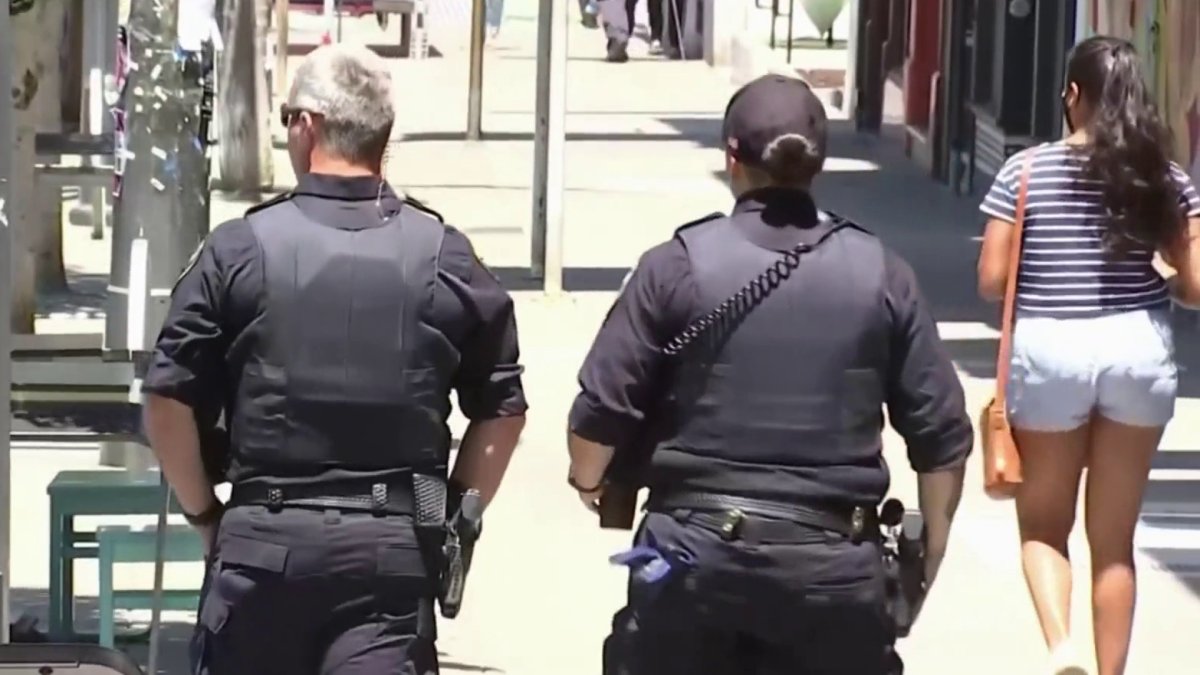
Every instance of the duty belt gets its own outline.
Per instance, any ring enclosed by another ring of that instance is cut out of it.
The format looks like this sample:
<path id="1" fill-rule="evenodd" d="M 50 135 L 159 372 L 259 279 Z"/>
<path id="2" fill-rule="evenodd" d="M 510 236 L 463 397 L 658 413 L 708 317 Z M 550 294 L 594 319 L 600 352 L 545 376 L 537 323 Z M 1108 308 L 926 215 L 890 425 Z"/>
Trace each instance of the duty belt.
<path id="1" fill-rule="evenodd" d="M 716 531 L 727 540 L 742 538 L 743 529 L 755 529 L 755 539 L 767 541 L 794 539 L 786 530 L 794 530 L 797 525 L 837 533 L 856 541 L 879 537 L 879 518 L 874 507 L 859 506 L 842 508 L 825 505 L 808 505 L 762 500 L 703 492 L 676 492 L 659 496 L 652 493 L 646 509 L 653 512 L 693 511 L 693 520 Z M 748 522 L 754 518 L 762 518 L 767 520 Z"/>
<path id="2" fill-rule="evenodd" d="M 286 507 L 293 508 L 329 509 L 372 512 L 378 515 L 412 515 L 416 513 L 412 482 L 410 478 L 371 483 L 362 481 L 317 484 L 275 485 L 256 483 L 235 485 L 232 490 L 229 506 L 259 505 L 275 510 Z"/>

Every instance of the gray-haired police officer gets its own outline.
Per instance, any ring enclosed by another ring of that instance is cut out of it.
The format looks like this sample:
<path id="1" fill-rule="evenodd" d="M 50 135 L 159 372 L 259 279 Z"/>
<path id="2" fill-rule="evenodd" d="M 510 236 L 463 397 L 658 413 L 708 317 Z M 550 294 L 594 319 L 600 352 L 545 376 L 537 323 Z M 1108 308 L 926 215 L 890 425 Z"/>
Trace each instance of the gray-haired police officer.
<path id="1" fill-rule="evenodd" d="M 213 230 L 193 264 L 179 280 L 144 383 L 146 432 L 181 506 L 210 549 L 210 564 L 194 647 L 197 672 L 219 675 L 437 673 L 434 612 L 436 554 L 425 544 L 423 522 L 441 529 L 451 439 L 447 423 L 450 389 L 456 389 L 461 410 L 470 420 L 449 479 L 450 494 L 475 488 L 485 504 L 496 492 L 524 423 L 525 405 L 512 300 L 475 256 L 468 240 L 433 213 L 394 194 L 380 174 L 394 116 L 392 82 L 385 63 L 366 48 L 336 45 L 316 49 L 299 67 L 282 117 L 299 183 L 295 190 Z M 230 504 L 220 504 L 202 464 L 194 411 L 215 407 L 223 408 L 230 433 Z"/>
<path id="2" fill-rule="evenodd" d="M 798 674 L 895 675 L 903 668 L 894 650 L 895 626 L 887 611 L 877 509 L 890 484 L 881 449 L 882 407 L 907 443 L 909 462 L 920 475 L 920 501 L 926 523 L 926 581 L 931 582 L 942 557 L 974 438 L 962 391 L 910 267 L 859 226 L 818 211 L 807 188 L 823 166 L 827 137 L 824 107 L 803 81 L 771 74 L 747 84 L 732 98 L 724 119 L 726 166 L 736 200 L 732 215 L 707 218 L 680 228 L 673 239 L 645 253 L 602 327 L 580 373 L 581 393 L 570 413 L 571 483 L 589 508 L 597 508 L 610 462 L 645 432 L 655 439 L 645 479 L 651 493 L 634 548 L 616 560 L 631 567 L 628 605 L 617 614 L 604 653 L 606 675 Z"/>

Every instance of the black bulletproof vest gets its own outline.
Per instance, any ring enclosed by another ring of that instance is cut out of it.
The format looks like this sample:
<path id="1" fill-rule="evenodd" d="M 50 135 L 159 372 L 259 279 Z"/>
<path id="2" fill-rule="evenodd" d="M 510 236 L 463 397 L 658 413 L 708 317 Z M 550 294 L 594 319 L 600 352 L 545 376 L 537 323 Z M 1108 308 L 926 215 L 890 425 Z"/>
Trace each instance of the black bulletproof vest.
<path id="1" fill-rule="evenodd" d="M 432 302 L 444 227 L 438 220 L 407 206 L 381 226 L 355 230 L 339 229 L 313 221 L 288 200 L 247 216 L 263 253 L 265 294 L 231 415 L 231 446 L 239 463 L 271 468 L 279 476 L 321 469 L 377 470 L 440 467 L 447 463 L 450 439 L 448 428 L 450 377 L 458 364 L 459 352 L 437 329 L 425 322 Z"/>
<path id="2" fill-rule="evenodd" d="M 886 490 L 887 478 L 881 455 L 882 409 L 889 334 L 885 308 L 883 249 L 878 239 L 851 225 L 842 226 L 820 240 L 833 226 L 827 221 L 803 233 L 816 248 L 803 254 L 795 271 L 751 309 L 679 357 L 668 407 L 672 412 L 671 433 L 653 454 L 650 485 L 654 490 L 699 490 L 763 499 L 865 501 Z M 686 247 L 698 293 L 697 317 L 720 305 L 782 256 L 752 243 L 726 218 L 686 226 L 677 233 Z"/>

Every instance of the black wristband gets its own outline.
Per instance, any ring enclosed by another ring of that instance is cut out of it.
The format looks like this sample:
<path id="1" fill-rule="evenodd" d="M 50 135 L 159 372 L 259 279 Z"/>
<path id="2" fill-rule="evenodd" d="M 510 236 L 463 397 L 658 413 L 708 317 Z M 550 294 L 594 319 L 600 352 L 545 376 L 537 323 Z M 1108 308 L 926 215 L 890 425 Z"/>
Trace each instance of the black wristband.
<path id="1" fill-rule="evenodd" d="M 203 512 L 194 515 L 182 510 L 182 514 L 190 526 L 197 527 L 205 527 L 217 523 L 220 519 L 224 511 L 224 504 L 219 500 L 214 500 L 213 504 Z"/>
<path id="2" fill-rule="evenodd" d="M 602 488 L 604 484 L 604 480 L 602 478 L 595 486 L 589 487 L 581 486 L 572 475 L 568 475 L 567 482 L 572 488 L 581 493 L 588 493 L 595 492 Z"/>

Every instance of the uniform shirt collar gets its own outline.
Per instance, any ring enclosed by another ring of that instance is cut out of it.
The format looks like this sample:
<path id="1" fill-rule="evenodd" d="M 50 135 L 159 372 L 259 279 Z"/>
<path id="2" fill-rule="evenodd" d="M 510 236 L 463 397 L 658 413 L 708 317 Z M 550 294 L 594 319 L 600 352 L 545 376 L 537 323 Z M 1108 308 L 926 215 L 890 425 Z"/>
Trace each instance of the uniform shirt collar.
<path id="1" fill-rule="evenodd" d="M 732 214 L 755 214 L 760 221 L 772 227 L 796 227 L 807 228 L 815 226 L 822 220 L 813 198 L 807 191 L 775 187 L 768 187 L 748 191 L 738 199 Z"/>
<path id="2" fill-rule="evenodd" d="M 351 201 L 374 200 L 380 196 L 380 178 L 375 176 L 355 176 L 351 177 L 309 173 L 298 176 L 297 185 L 292 194 Z M 383 181 L 382 197 L 389 200 L 396 199 L 396 194 L 387 182 Z"/>

